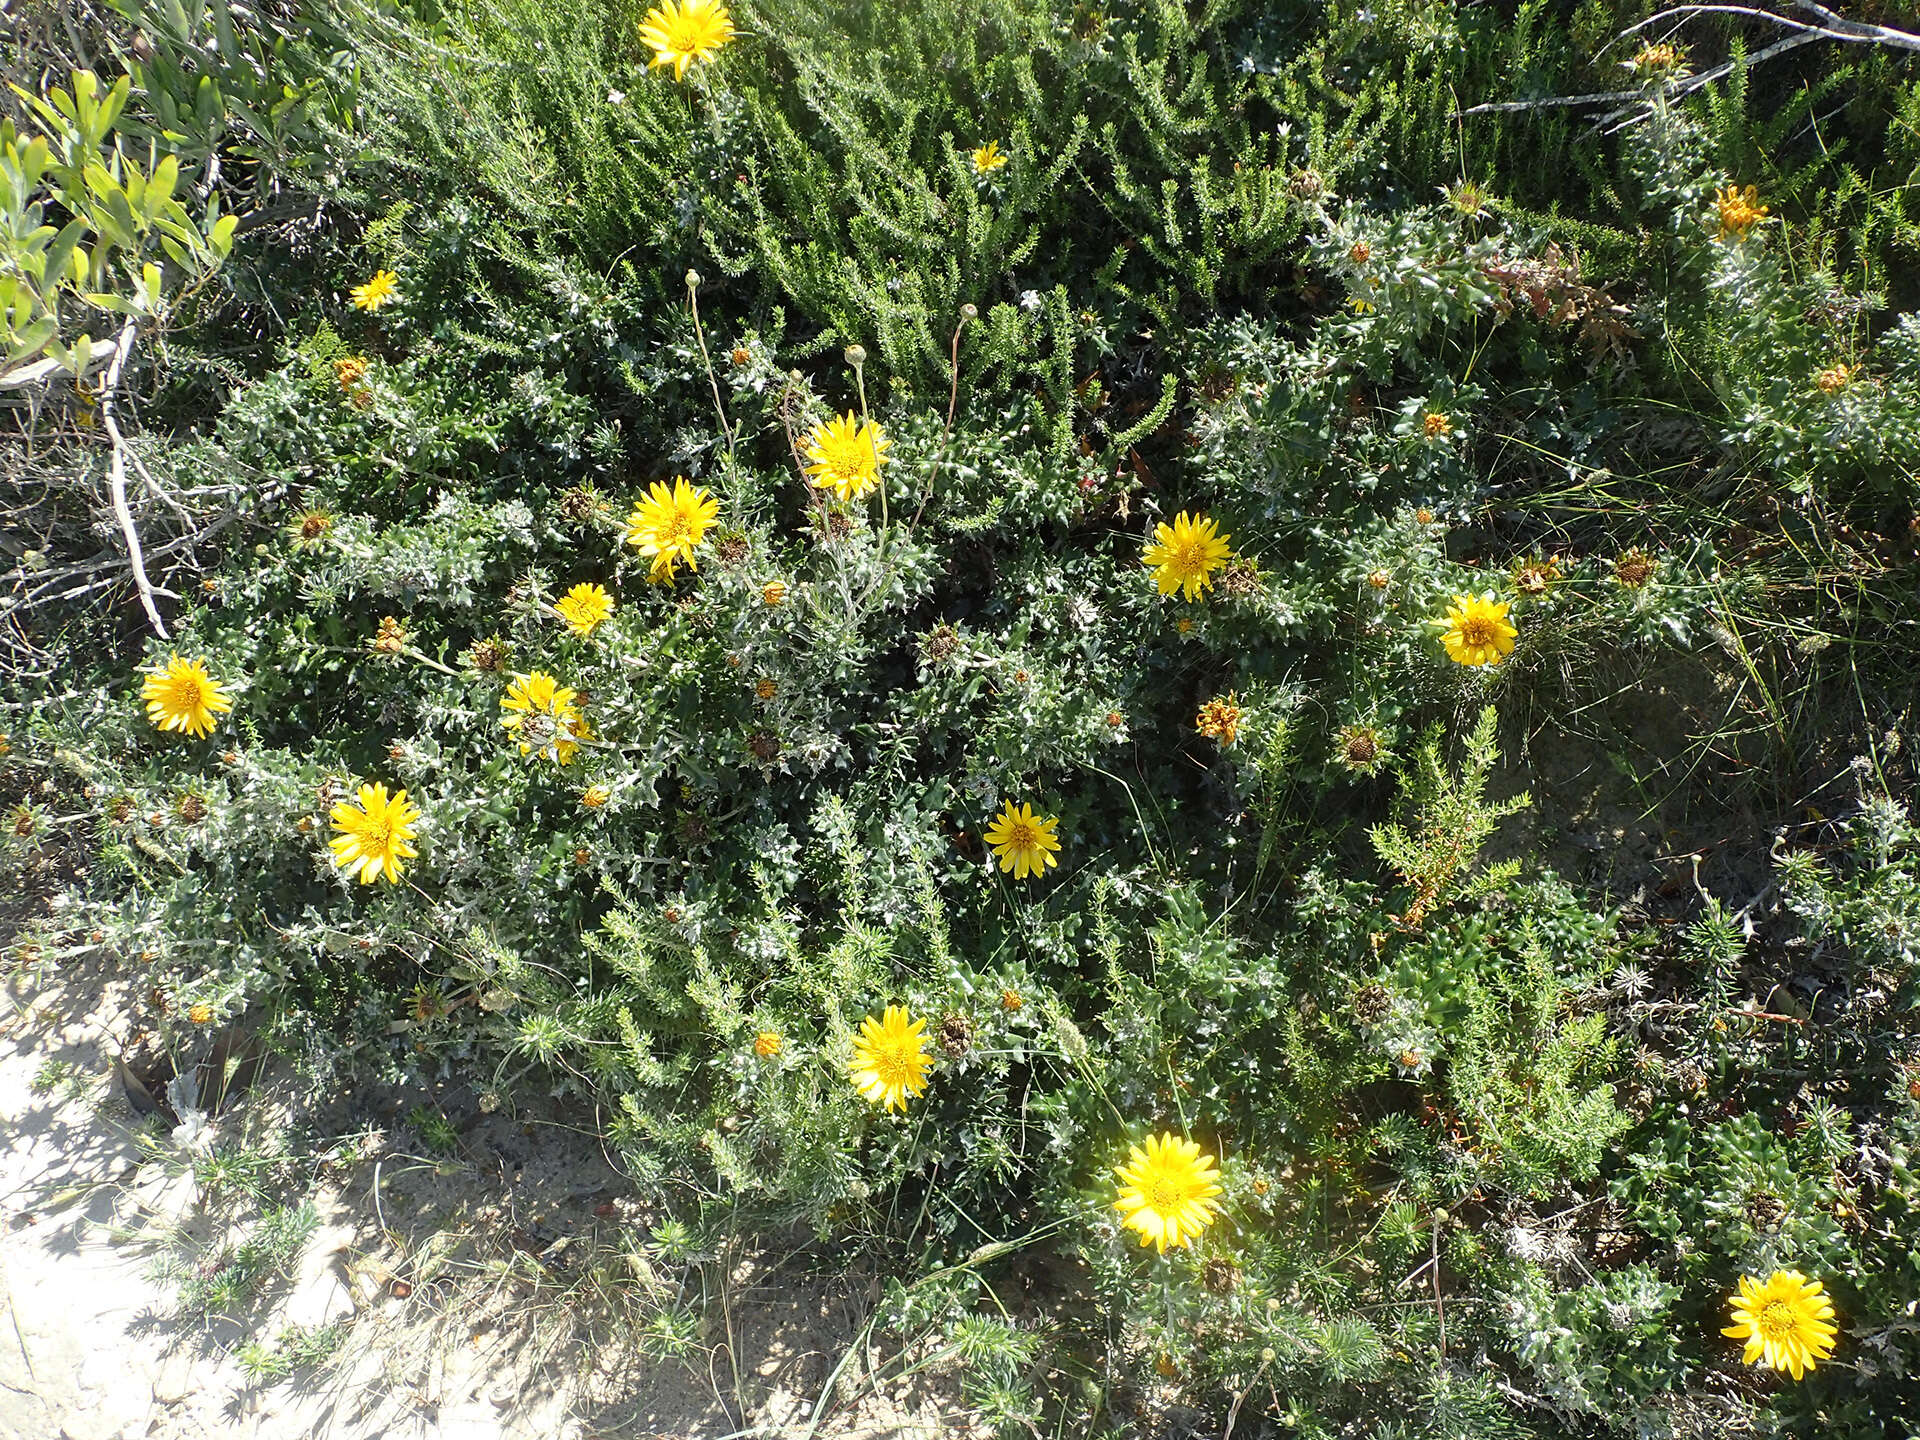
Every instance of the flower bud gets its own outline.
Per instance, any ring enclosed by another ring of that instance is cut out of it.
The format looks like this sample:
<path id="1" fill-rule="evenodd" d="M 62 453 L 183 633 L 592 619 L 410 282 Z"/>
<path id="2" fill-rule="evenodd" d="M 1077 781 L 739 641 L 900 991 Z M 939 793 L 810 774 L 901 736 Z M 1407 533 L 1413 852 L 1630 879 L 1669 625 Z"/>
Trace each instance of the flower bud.
<path id="1" fill-rule="evenodd" d="M 690 290 L 698 288 L 702 282 L 702 278 L 696 270 L 690 268 L 685 275 L 685 282 Z"/>
<path id="2" fill-rule="evenodd" d="M 960 314 L 963 320 L 970 321 L 978 318 L 978 307 L 971 303 L 966 303 L 960 309 Z"/>
<path id="3" fill-rule="evenodd" d="M 843 354 L 847 363 L 857 369 L 863 366 L 867 356 L 864 347 L 858 344 L 854 344 L 847 347 Z"/>

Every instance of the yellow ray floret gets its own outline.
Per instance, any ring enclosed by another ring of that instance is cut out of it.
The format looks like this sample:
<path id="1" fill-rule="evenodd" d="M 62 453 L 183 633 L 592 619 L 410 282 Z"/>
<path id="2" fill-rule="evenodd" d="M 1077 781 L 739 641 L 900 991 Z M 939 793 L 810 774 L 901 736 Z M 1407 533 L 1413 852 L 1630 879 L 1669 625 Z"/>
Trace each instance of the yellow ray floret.
<path id="1" fill-rule="evenodd" d="M 719 0 L 666 0 L 646 13 L 639 30 L 641 41 L 655 52 L 649 68 L 673 67 L 676 80 L 683 80 L 690 65 L 710 63 L 721 49 L 733 40 L 737 34 L 726 5 Z"/>
<path id="2" fill-rule="evenodd" d="M 1496 664 L 1513 651 L 1518 630 L 1507 618 L 1510 607 L 1507 602 L 1496 602 L 1491 591 L 1481 595 L 1455 594 L 1444 619 L 1435 623 L 1443 627 L 1441 639 L 1448 656 L 1461 665 L 1476 667 Z"/>
<path id="3" fill-rule="evenodd" d="M 672 581 L 677 564 L 684 560 L 693 571 L 699 569 L 695 552 L 717 519 L 718 502 L 706 488 L 691 485 L 682 477 L 677 477 L 671 490 L 662 482 L 654 482 L 645 499 L 635 504 L 627 522 L 625 542 L 653 560 L 648 578 L 657 581 Z"/>
<path id="4" fill-rule="evenodd" d="M 164 731 L 182 731 L 197 738 L 203 738 L 214 729 L 216 715 L 231 711 L 232 703 L 219 683 L 214 680 L 200 659 L 183 659 L 177 655 L 170 655 L 162 667 L 145 678 L 141 694 L 150 723 Z"/>
<path id="5" fill-rule="evenodd" d="M 1142 562 L 1153 570 L 1158 591 L 1163 597 L 1179 590 L 1189 602 L 1198 599 L 1203 590 L 1212 587 L 1211 572 L 1225 565 L 1232 556 L 1228 536 L 1217 533 L 1215 522 L 1203 515 L 1195 517 L 1182 510 L 1171 525 L 1161 522 L 1156 527 L 1154 540 L 1144 548 Z"/>
<path id="6" fill-rule="evenodd" d="M 401 861 L 415 857 L 418 852 L 409 842 L 414 838 L 413 825 L 422 817 L 419 809 L 408 802 L 406 790 L 398 790 L 390 798 L 384 784 L 364 784 L 358 789 L 357 804 L 337 803 L 329 815 L 334 829 L 342 833 L 329 842 L 337 865 L 351 874 L 357 873 L 362 884 L 371 884 L 378 877 L 395 884 L 403 869 Z"/>
<path id="7" fill-rule="evenodd" d="M 1057 865 L 1055 854 L 1061 847 L 1055 833 L 1059 818 L 1042 818 L 1035 815 L 1028 803 L 1016 809 L 1010 799 L 1003 801 L 1003 810 L 987 828 L 984 838 L 998 860 L 1002 871 L 1012 871 L 1017 879 L 1025 879 L 1031 874 L 1042 874 L 1047 867 Z"/>
<path id="8" fill-rule="evenodd" d="M 1215 1161 L 1211 1155 L 1203 1155 L 1198 1144 L 1166 1131 L 1130 1148 L 1129 1161 L 1114 1171 L 1121 1185 L 1114 1203 L 1126 1226 L 1140 1235 L 1142 1245 L 1154 1244 L 1162 1254 L 1170 1247 L 1186 1246 L 1212 1223 L 1222 1188 L 1215 1182 Z"/>
<path id="9" fill-rule="evenodd" d="M 397 275 L 390 270 L 380 269 L 366 282 L 350 290 L 350 301 L 354 308 L 370 312 L 376 311 L 399 299 Z"/>
<path id="10" fill-rule="evenodd" d="M 970 158 L 976 174 L 984 175 L 994 172 L 1006 165 L 1010 157 L 999 149 L 998 141 L 990 141 L 970 152 Z"/>
<path id="11" fill-rule="evenodd" d="M 583 637 L 590 636 L 596 627 L 611 617 L 614 606 L 611 597 L 602 586 L 592 583 L 582 583 L 572 587 L 564 597 L 555 604 L 555 611 L 574 634 Z"/>
<path id="12" fill-rule="evenodd" d="M 1835 1344 L 1834 1308 L 1821 1283 L 1792 1270 L 1774 1272 L 1763 1282 L 1742 1275 L 1730 1304 L 1735 1324 L 1722 1330 L 1725 1336 L 1745 1341 L 1744 1362 L 1760 1362 L 1777 1371 L 1788 1371 L 1796 1381 L 1832 1355 Z"/>
<path id="13" fill-rule="evenodd" d="M 914 1020 L 903 1006 L 888 1006 L 880 1019 L 867 1015 L 855 1037 L 850 1075 L 854 1085 L 865 1098 L 888 1109 L 905 1109 L 907 1099 L 924 1093 L 927 1087 L 926 1075 L 932 1063 L 926 1051 L 925 1020 Z"/>
<path id="14" fill-rule="evenodd" d="M 803 452 L 809 461 L 804 469 L 814 487 L 832 491 L 843 501 L 859 500 L 879 483 L 881 469 L 887 462 L 888 442 L 879 426 L 871 422 L 861 423 L 850 413 L 815 425 L 803 442 Z"/>
<path id="15" fill-rule="evenodd" d="M 1743 188 L 1729 185 L 1717 192 L 1715 202 L 1719 222 L 1721 238 L 1743 239 L 1749 230 L 1769 216 L 1769 207 L 1760 204 L 1756 187 L 1750 185 Z"/>
<path id="16" fill-rule="evenodd" d="M 579 749 L 579 741 L 593 737 L 577 703 L 579 694 L 571 688 L 560 686 L 554 676 L 538 671 L 513 680 L 501 702 L 503 727 L 517 738 L 522 756 L 537 751 L 550 756 L 563 765 L 568 763 Z"/>

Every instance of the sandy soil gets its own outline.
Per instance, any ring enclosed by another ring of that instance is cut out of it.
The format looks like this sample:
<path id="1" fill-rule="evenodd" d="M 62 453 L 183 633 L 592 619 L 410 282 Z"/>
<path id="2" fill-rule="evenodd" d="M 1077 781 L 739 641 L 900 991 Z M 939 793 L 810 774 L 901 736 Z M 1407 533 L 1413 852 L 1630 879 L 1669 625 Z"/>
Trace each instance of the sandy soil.
<path id="1" fill-rule="evenodd" d="M 870 1315 L 879 1284 L 868 1274 L 809 1271 L 804 1253 L 709 1262 L 698 1294 L 664 1293 L 696 1319 L 680 1358 L 654 1358 L 595 1295 L 648 1284 L 644 1219 L 590 1136 L 556 1113 L 485 1114 L 468 1091 L 345 1097 L 323 1118 L 289 1105 L 290 1085 L 269 1066 L 194 1141 L 204 1150 L 243 1136 L 280 1138 L 305 1159 L 289 1193 L 314 1203 L 312 1234 L 250 1295 L 211 1314 L 181 1303 L 180 1285 L 159 1272 L 207 1276 L 257 1229 L 265 1199 L 200 1188 L 188 1166 L 193 1150 L 163 1117 L 138 1113 L 114 1067 L 131 1040 L 132 982 L 99 965 L 63 974 L 12 974 L 0 1031 L 0 1282 L 0 1436 L 25 1440 L 303 1440 L 307 1437 L 478 1440 L 808 1435 L 811 1411 Z M 840 1403 L 817 1429 L 823 1438 L 967 1434 L 940 1388 L 872 1386 L 861 1379 L 881 1357 L 864 1349 L 842 1370 Z M 284 1340 L 335 1326 L 331 1357 L 280 1376 L 250 1376 L 238 1357 L 250 1341 L 287 1353 Z M 405 1119 L 421 1103 L 448 1118 L 459 1140 L 431 1153 Z M 653 1281 L 685 1290 L 685 1278 L 662 1271 Z"/>

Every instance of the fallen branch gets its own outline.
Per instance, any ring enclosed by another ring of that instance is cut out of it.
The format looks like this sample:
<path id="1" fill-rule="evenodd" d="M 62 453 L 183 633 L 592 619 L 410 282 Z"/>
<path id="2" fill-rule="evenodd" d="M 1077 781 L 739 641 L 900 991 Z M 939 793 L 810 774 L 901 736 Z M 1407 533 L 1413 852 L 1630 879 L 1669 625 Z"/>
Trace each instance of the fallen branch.
<path id="1" fill-rule="evenodd" d="M 113 443 L 109 475 L 112 502 L 127 549 L 134 580 L 143 606 L 155 632 L 162 640 L 170 637 L 157 606 L 154 589 L 146 573 L 141 544 L 128 503 L 126 491 L 126 442 L 118 427 L 114 407 L 120 374 L 125 361 L 132 351 L 135 337 L 136 323 L 130 320 L 123 328 L 116 342 L 116 353 L 104 379 L 100 401 L 100 417 Z"/>
<path id="2" fill-rule="evenodd" d="M 124 348 L 130 348 L 132 327 L 128 326 L 109 344 L 93 348 L 81 370 L 76 372 L 64 362 L 50 357 L 45 357 L 0 374 L 0 390 L 23 388 L 66 375 L 78 382 L 102 367 L 111 364 L 117 366 L 124 357 Z"/>
<path id="3" fill-rule="evenodd" d="M 1700 14 L 1725 14 L 1767 21 L 1798 32 L 1753 54 L 1675 82 L 1667 93 L 1676 99 L 1730 75 L 1739 64 L 1750 67 L 1776 55 L 1822 39 L 1846 43 L 1876 44 L 1920 52 L 1920 34 L 1849 20 L 1810 0 L 1796 0 L 1795 8 L 1816 18 L 1815 24 L 1756 7 L 1730 4 L 1687 4 L 1666 9 L 1626 29 L 1618 39 L 1624 39 L 1668 19 L 1682 20 Z M 1639 102 L 1597 118 L 1594 124 L 1604 126 L 1616 121 L 1632 125 L 1651 113 L 1640 91 L 1614 91 L 1563 97 L 1544 97 L 1536 100 L 1485 103 L 1453 112 L 1453 119 L 1489 113 L 1515 113 L 1539 109 Z"/>

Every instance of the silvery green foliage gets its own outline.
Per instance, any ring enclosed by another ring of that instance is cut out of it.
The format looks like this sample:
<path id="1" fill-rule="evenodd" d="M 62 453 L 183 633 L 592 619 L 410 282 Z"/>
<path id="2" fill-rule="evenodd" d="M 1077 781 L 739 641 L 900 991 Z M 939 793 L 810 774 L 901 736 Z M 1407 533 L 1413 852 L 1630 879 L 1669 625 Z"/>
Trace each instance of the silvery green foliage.
<path id="1" fill-rule="evenodd" d="M 139 454 L 202 540 L 154 547 L 178 640 L 235 690 L 236 710 L 205 743 L 158 736 L 139 713 L 140 649 L 92 589 L 22 614 L 44 683 L 8 699 L 4 865 L 30 882 L 76 854 L 71 884 L 14 948 L 23 970 L 104 953 L 140 976 L 144 1023 L 185 1044 L 194 1006 L 260 1025 L 322 1085 L 450 1081 L 577 1100 L 650 1209 L 650 1254 L 704 1264 L 741 1232 L 798 1234 L 884 1273 L 874 1331 L 959 1374 L 968 1404 L 1008 1434 L 1185 1424 L 1327 1436 L 1642 1435 L 1901 1426 L 1917 1106 L 1905 1024 L 1917 899 L 1899 715 L 1876 719 L 1875 788 L 1837 820 L 1779 813 L 1837 741 L 1793 728 L 1821 685 L 1864 712 L 1900 689 L 1920 329 L 1874 312 L 1897 186 L 1840 174 L 1865 145 L 1904 145 L 1880 88 L 1840 107 L 1740 122 L 1745 90 L 1649 106 L 1606 150 L 1558 112 L 1454 115 L 1515 85 L 1582 89 L 1617 16 L 1392 4 L 1310 14 L 1264 5 L 756 4 L 743 41 L 687 88 L 640 69 L 624 11 L 513 0 L 383 15 L 347 93 L 314 98 L 310 153 L 229 167 L 283 185 L 319 171 L 319 230 L 258 226 L 227 315 L 181 317 Z M 1793 1264 L 1827 1277 L 1847 1319 L 1847 1358 L 1798 1387 L 1734 1383 L 1719 1328 L 1737 1275 Z M 1112 1168 L 1149 1129 L 1187 1132 L 1223 1158 L 1224 1216 L 1190 1252 L 1143 1254 L 1112 1211 Z M 404 787 L 425 812 L 405 885 L 358 886 L 331 863 L 328 811 L 369 779 Z M 854 1028 L 889 1003 L 927 1020 L 934 1079 L 903 1117 L 875 1112 L 846 1081 Z M 657 585 L 622 536 L 631 505 L 682 474 L 721 501 L 697 568 Z M 878 420 L 892 442 L 884 492 L 852 507 L 825 503 L 795 464 L 809 426 L 849 411 Z M 1237 556 L 1196 605 L 1157 596 L 1140 547 L 1183 510 L 1216 518 Z M 506 686 L 536 669 L 577 690 L 594 733 L 564 767 L 502 729 Z M 7 583 L 93 585 L 104 517 L 40 515 Z M 1430 623 L 1456 594 L 1511 600 L 1520 646 L 1484 672 L 1448 662 Z M 996 869 L 981 834 L 1007 799 L 1060 818 L 1061 868 L 1023 883 Z M 1825 196 L 1864 187 L 1877 220 L 1847 223 L 1871 278 L 1797 250 Z M 1743 893 L 1712 862 L 1758 813 L 1782 825 L 1778 895 Z M 1715 233 L 1713 191 L 1760 177 L 1775 217 L 1737 244 Z M 614 619 L 576 638 L 551 606 L 587 580 L 613 593 Z M 645 1328 L 655 1354 L 696 1355 L 702 1317 L 676 1302 Z M 377 265 L 401 273 L 404 302 L 367 318 L 339 301 Z M 98 448 L 50 401 L 58 464 L 98 464 Z M 1199 706 L 1232 695 L 1244 718 L 1232 744 L 1197 732 Z M 989 177 L 963 158 L 991 138 L 1013 157 Z M 133 94 L 159 116 L 178 75 Z"/>

